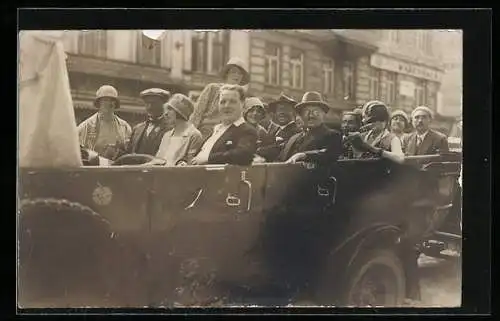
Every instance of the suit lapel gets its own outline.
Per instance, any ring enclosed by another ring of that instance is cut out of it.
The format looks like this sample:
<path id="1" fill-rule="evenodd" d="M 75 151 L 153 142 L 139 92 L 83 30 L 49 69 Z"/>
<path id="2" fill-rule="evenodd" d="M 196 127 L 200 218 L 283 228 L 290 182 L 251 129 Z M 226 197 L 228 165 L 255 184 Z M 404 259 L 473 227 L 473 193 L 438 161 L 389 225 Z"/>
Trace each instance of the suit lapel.
<path id="1" fill-rule="evenodd" d="M 410 156 L 418 155 L 417 154 L 416 145 L 416 141 L 417 137 L 416 133 L 412 133 L 408 138 L 407 154 Z"/>
<path id="2" fill-rule="evenodd" d="M 291 158 L 290 152 L 297 143 L 297 142 L 300 138 L 304 137 L 305 133 L 303 131 L 302 133 L 292 136 L 283 149 L 282 153 L 282 157 L 280 157 L 282 161 L 286 161 L 290 156 Z"/>
<path id="3" fill-rule="evenodd" d="M 213 147 L 211 152 L 217 152 L 221 151 L 221 149 L 225 150 L 225 144 L 227 140 L 237 128 L 233 123 L 222 135 L 215 143 Z M 234 146 L 234 141 L 233 144 Z"/>
<path id="4" fill-rule="evenodd" d="M 430 148 L 432 144 L 433 138 L 433 134 L 429 129 L 429 131 L 425 137 L 424 138 L 421 144 L 418 149 L 418 155 L 421 155 L 432 154 L 433 152 Z"/>
<path id="5" fill-rule="evenodd" d="M 145 134 L 146 128 L 147 123 L 143 123 L 137 127 L 137 134 L 134 138 L 133 145 L 132 153 L 135 153 L 136 149 L 137 151 L 138 146 L 141 142 L 142 141 Z"/>

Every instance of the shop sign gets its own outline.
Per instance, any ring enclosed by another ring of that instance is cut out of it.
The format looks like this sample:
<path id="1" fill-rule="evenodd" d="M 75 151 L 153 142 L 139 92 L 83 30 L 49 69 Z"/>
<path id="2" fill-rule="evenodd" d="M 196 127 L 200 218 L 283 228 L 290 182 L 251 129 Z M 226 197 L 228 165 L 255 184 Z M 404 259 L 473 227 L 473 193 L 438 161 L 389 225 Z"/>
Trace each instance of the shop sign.
<path id="1" fill-rule="evenodd" d="M 390 58 L 382 55 L 375 54 L 371 56 L 370 63 L 373 67 L 402 74 L 404 74 L 418 78 L 423 79 L 434 81 L 441 82 L 442 72 L 430 68 L 409 63 Z"/>

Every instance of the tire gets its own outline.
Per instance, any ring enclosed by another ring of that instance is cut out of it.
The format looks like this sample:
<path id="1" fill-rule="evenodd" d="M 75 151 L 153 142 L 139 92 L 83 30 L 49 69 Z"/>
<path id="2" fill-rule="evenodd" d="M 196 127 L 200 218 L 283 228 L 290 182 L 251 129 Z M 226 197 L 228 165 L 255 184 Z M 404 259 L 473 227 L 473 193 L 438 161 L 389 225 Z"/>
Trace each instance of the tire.
<path id="1" fill-rule="evenodd" d="M 402 263 L 398 256 L 391 250 L 386 250 L 376 249 L 374 250 L 368 250 L 359 254 L 347 272 L 347 284 L 344 301 L 347 306 L 355 306 L 353 307 L 368 306 L 398 307 L 402 305 L 406 295 L 406 284 L 405 271 Z M 374 293 L 374 284 L 381 293 Z"/>
<path id="2" fill-rule="evenodd" d="M 112 260 L 112 255 L 114 247 L 114 240 L 110 238 L 111 231 L 105 221 L 99 216 L 69 208 L 54 209 L 46 206 L 36 206 L 21 210 L 19 222 L 19 302 L 26 306 L 43 304 L 50 307 L 60 307 L 99 304 L 103 302 L 109 293 L 109 272 L 117 269 L 110 266 L 108 260 Z"/>

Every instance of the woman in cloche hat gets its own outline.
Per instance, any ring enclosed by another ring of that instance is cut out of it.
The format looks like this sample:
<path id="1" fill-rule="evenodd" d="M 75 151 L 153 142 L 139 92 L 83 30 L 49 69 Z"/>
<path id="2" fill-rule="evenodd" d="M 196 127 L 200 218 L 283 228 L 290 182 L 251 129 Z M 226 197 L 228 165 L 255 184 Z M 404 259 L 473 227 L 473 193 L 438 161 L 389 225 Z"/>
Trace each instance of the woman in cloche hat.
<path id="1" fill-rule="evenodd" d="M 390 117 L 389 108 L 381 101 L 374 100 L 366 102 L 363 106 L 363 127 L 359 130 L 364 133 L 355 133 L 349 134 L 348 139 L 356 151 L 356 155 L 360 151 L 361 158 L 378 157 L 384 157 L 399 163 L 404 162 L 404 156 L 400 139 L 393 134 L 386 128 Z"/>
<path id="2" fill-rule="evenodd" d="M 112 86 L 108 85 L 104 85 L 97 90 L 94 105 L 98 110 L 96 113 L 85 120 L 78 126 L 80 145 L 85 148 L 95 151 L 101 156 L 108 159 L 115 159 L 118 154 L 125 149 L 132 131 L 131 126 L 124 120 L 118 117 L 114 112 L 120 107 L 120 103 L 117 90 Z"/>
<path id="3" fill-rule="evenodd" d="M 190 118 L 191 123 L 200 130 L 204 138 L 209 136 L 214 125 L 218 124 L 220 120 L 218 109 L 220 88 L 225 84 L 235 84 L 243 86 L 248 84 L 250 79 L 250 75 L 244 62 L 240 58 L 232 57 L 221 71 L 222 82 L 218 83 L 211 83 L 206 86 L 201 93 L 195 105 L 194 111 Z"/>
<path id="4" fill-rule="evenodd" d="M 194 109 L 194 104 L 188 97 L 182 94 L 174 94 L 170 100 L 164 105 L 165 111 L 165 116 L 168 120 L 168 122 L 174 124 L 174 128 L 164 134 L 163 138 L 156 157 L 165 160 L 165 166 L 171 166 L 186 165 L 196 154 L 200 148 L 203 142 L 201 132 L 190 123 L 189 119 Z"/>
<path id="5" fill-rule="evenodd" d="M 394 110 L 396 111 L 392 112 L 391 117 L 389 121 L 389 126 L 390 132 L 394 134 L 396 136 L 402 141 L 403 141 L 404 137 L 409 130 L 411 125 L 410 124 L 410 120 L 408 115 L 402 110 Z"/>

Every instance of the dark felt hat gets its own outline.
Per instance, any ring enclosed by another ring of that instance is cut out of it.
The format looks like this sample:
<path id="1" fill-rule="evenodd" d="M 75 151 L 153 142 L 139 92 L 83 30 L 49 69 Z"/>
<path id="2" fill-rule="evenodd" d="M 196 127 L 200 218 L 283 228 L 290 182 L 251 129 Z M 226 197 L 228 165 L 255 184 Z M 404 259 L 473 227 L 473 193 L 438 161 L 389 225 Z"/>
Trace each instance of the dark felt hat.
<path id="1" fill-rule="evenodd" d="M 306 92 L 303 97 L 300 103 L 296 104 L 295 108 L 298 113 L 301 113 L 302 109 L 307 106 L 316 106 L 320 107 L 327 113 L 331 108 L 323 99 L 320 93 L 318 92 L 312 91 L 310 92 Z"/>
<path id="2" fill-rule="evenodd" d="M 270 112 L 274 112 L 275 111 L 277 106 L 280 105 L 288 105 L 293 108 L 297 103 L 294 99 L 287 96 L 283 93 L 282 92 L 277 100 L 272 101 L 268 104 L 268 108 Z"/>

